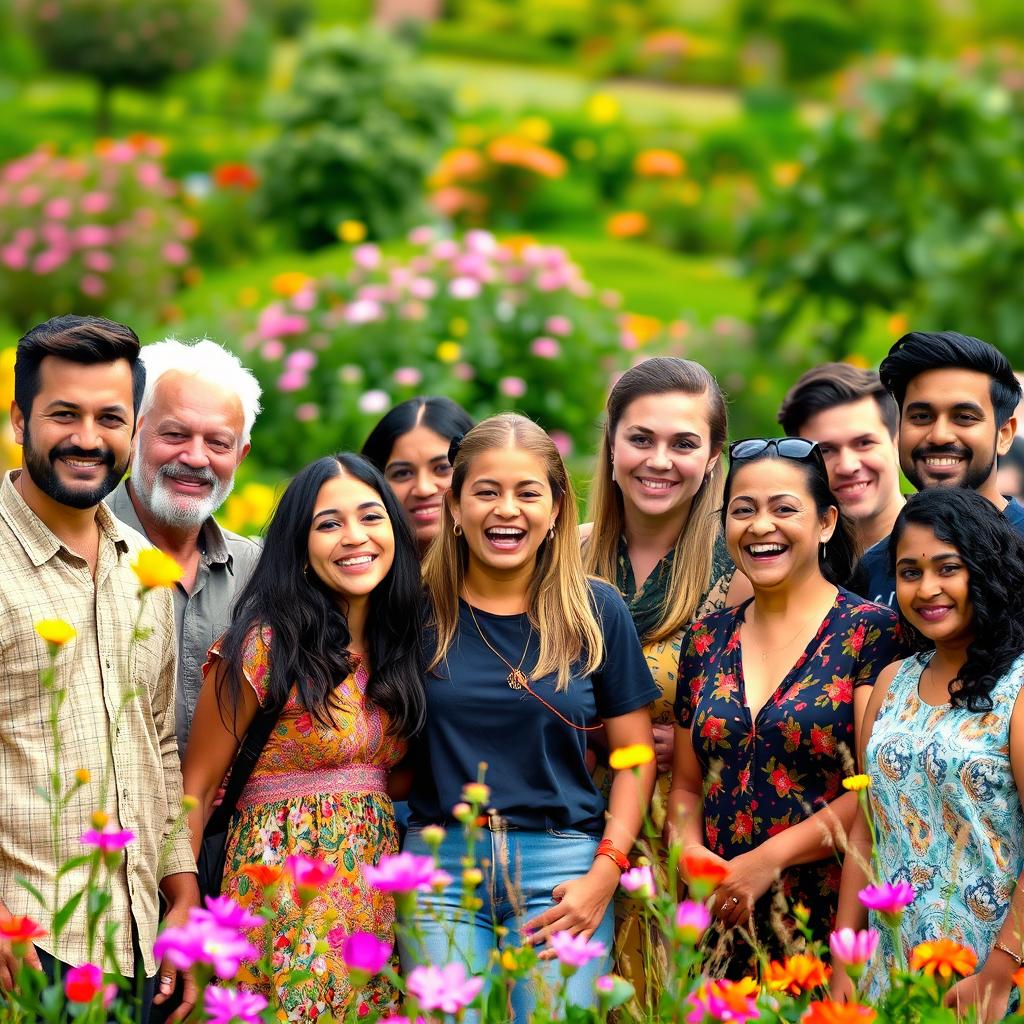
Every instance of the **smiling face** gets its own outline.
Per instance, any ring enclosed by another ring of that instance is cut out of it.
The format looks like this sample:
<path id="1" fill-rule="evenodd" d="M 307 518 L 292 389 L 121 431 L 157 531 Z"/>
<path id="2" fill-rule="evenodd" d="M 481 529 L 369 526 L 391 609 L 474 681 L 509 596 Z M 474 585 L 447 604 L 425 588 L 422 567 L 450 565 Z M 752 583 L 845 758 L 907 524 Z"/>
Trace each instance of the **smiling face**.
<path id="1" fill-rule="evenodd" d="M 939 539 L 931 528 L 922 524 L 908 522 L 897 545 L 896 597 L 903 615 L 923 635 L 937 645 L 958 646 L 969 643 L 973 633 L 973 607 L 969 595 L 969 574 L 963 559 L 953 545 Z"/>
<path id="2" fill-rule="evenodd" d="M 539 550 L 558 516 L 560 503 L 554 499 L 544 462 L 541 458 L 521 448 L 510 446 L 484 450 L 469 463 L 461 494 L 457 499 L 450 491 L 448 497 L 455 522 L 462 528 L 469 553 L 468 575 L 481 572 L 492 577 L 505 577 L 532 573 Z"/>
<path id="3" fill-rule="evenodd" d="M 835 406 L 810 416 L 800 428 L 800 436 L 817 442 L 828 471 L 830 486 L 844 512 L 855 522 L 874 519 L 899 500 L 899 468 L 896 446 L 884 423 L 878 404 L 872 396 Z"/>
<path id="4" fill-rule="evenodd" d="M 353 602 L 365 600 L 387 575 L 394 563 L 395 539 L 392 525 L 380 496 L 375 489 L 342 470 L 340 474 L 322 484 L 315 503 L 308 543 L 309 572 L 315 573 L 325 586 L 337 594 L 340 602 L 350 607 Z"/>
<path id="5" fill-rule="evenodd" d="M 766 458 L 740 465 L 733 474 L 726 518 L 726 540 L 731 555 L 740 571 L 746 575 L 755 589 L 770 589 L 798 582 L 820 572 L 818 557 L 819 545 L 830 540 L 836 525 L 839 511 L 833 506 L 820 517 L 809 489 L 805 469 L 792 459 Z"/>
<path id="6" fill-rule="evenodd" d="M 941 486 L 959 486 L 981 491 L 993 500 L 999 499 L 995 484 L 995 464 L 997 455 L 1006 454 L 1012 441 L 1015 425 L 1012 416 L 1001 428 L 996 425 L 988 375 L 976 371 L 944 368 L 922 372 L 908 383 L 900 419 L 899 446 L 900 463 L 906 475 L 919 490 Z"/>
<path id="7" fill-rule="evenodd" d="M 410 521 L 419 547 L 422 552 L 436 536 L 440 528 L 444 495 L 450 487 L 452 470 L 447 454 L 450 442 L 427 427 L 417 425 L 396 440 L 385 467 L 384 474 Z"/>
<path id="8" fill-rule="evenodd" d="M 643 396 L 626 406 L 615 428 L 611 446 L 615 480 L 622 494 L 625 510 L 645 516 L 679 516 L 686 520 L 693 498 L 719 458 L 720 453 L 711 451 L 707 396 L 676 392 Z"/>
<path id="9" fill-rule="evenodd" d="M 237 396 L 198 379 L 172 371 L 161 377 L 155 389 L 152 403 L 141 419 L 133 463 L 132 487 L 141 502 L 154 518 L 165 525 L 183 528 L 199 527 L 218 509 L 233 488 L 235 470 L 250 448 L 242 443 L 244 418 L 241 403 Z"/>
<path id="10" fill-rule="evenodd" d="M 127 360 L 87 365 L 47 355 L 39 366 L 39 389 L 34 397 L 27 422 L 16 405 L 12 406 L 12 423 L 17 442 L 23 445 L 23 463 L 32 485 L 53 501 L 79 510 L 94 507 L 116 487 L 127 467 L 134 421 L 131 367 Z"/>

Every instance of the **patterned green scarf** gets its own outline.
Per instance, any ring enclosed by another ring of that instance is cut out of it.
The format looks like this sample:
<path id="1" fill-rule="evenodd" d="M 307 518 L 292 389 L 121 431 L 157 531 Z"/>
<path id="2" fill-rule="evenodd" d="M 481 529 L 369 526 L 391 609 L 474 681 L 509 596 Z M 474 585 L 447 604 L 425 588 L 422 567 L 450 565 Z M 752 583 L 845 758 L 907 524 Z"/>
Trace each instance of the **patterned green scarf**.
<path id="1" fill-rule="evenodd" d="M 618 548 L 616 584 L 627 604 L 641 642 L 660 623 L 671 577 L 675 551 L 671 549 L 658 563 L 638 591 L 625 538 L 620 536 Z"/>

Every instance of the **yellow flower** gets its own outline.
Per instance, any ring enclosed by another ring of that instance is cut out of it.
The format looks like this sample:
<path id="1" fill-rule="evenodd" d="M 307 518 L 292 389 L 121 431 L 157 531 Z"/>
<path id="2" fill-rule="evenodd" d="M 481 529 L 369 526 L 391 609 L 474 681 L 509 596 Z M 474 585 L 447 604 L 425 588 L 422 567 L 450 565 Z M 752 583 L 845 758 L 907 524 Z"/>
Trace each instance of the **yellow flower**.
<path id="1" fill-rule="evenodd" d="M 422 829 L 420 836 L 430 847 L 436 849 L 445 838 L 446 832 L 444 828 L 438 825 L 429 825 Z"/>
<path id="2" fill-rule="evenodd" d="M 540 144 L 546 144 L 552 135 L 552 127 L 549 121 L 542 117 L 534 116 L 523 119 L 518 126 L 518 132 L 523 136 L 533 142 Z"/>
<path id="3" fill-rule="evenodd" d="M 313 281 L 309 275 L 296 271 L 291 271 L 278 274 L 271 280 L 271 288 L 277 294 L 286 298 L 293 296 L 304 289 Z"/>
<path id="4" fill-rule="evenodd" d="M 96 829 L 101 830 L 105 828 L 109 822 L 109 817 L 107 813 L 101 810 L 97 810 L 92 813 L 91 818 L 91 823 Z"/>
<path id="5" fill-rule="evenodd" d="M 618 119 L 620 111 L 620 104 L 616 98 L 606 93 L 594 93 L 586 103 L 586 114 L 590 121 L 596 124 L 610 124 Z"/>
<path id="6" fill-rule="evenodd" d="M 801 163 L 794 161 L 778 163 L 772 167 L 772 176 L 776 185 L 783 188 L 790 187 L 796 183 L 802 172 L 803 168 Z"/>
<path id="7" fill-rule="evenodd" d="M 198 807 L 199 803 L 198 799 L 193 795 L 186 794 L 182 797 L 181 806 L 183 811 L 187 813 L 190 812 Z"/>
<path id="8" fill-rule="evenodd" d="M 468 868 L 463 871 L 462 876 L 463 885 L 467 887 L 474 888 L 482 883 L 483 879 L 483 874 L 481 870 L 477 868 Z"/>
<path id="9" fill-rule="evenodd" d="M 842 783 L 844 788 L 850 791 L 858 792 L 869 788 L 871 784 L 870 776 L 866 774 L 858 774 L 843 779 Z"/>
<path id="10" fill-rule="evenodd" d="M 158 548 L 149 548 L 140 552 L 132 568 L 144 590 L 171 586 L 182 578 L 183 570 L 177 562 Z"/>
<path id="11" fill-rule="evenodd" d="M 468 803 L 486 804 L 490 798 L 491 793 L 489 787 L 482 783 L 473 782 L 465 784 L 462 790 L 462 800 Z"/>
<path id="12" fill-rule="evenodd" d="M 515 971 L 518 967 L 518 962 L 516 957 L 511 949 L 506 948 L 501 955 L 501 966 L 507 971 Z"/>
<path id="13" fill-rule="evenodd" d="M 367 235 L 367 230 L 366 225 L 357 220 L 348 219 L 343 221 L 338 225 L 337 232 L 340 239 L 347 244 L 356 244 L 363 241 Z"/>
<path id="14" fill-rule="evenodd" d="M 91 772 L 87 769 L 80 769 L 75 772 L 75 778 L 78 783 L 83 785 L 89 783 L 91 779 Z"/>
<path id="15" fill-rule="evenodd" d="M 257 288 L 250 286 L 245 286 L 239 290 L 237 299 L 240 306 L 247 308 L 253 308 L 260 300 L 260 294 Z"/>
<path id="16" fill-rule="evenodd" d="M 681 184 L 679 195 L 681 203 L 686 206 L 691 206 L 695 205 L 699 202 L 702 193 L 701 186 L 696 182 L 692 180 L 687 180 Z"/>
<path id="17" fill-rule="evenodd" d="M 634 768 L 650 762 L 654 759 L 654 751 L 648 744 L 633 744 L 612 751 L 609 758 L 610 767 L 615 770 L 621 770 Z"/>
<path id="18" fill-rule="evenodd" d="M 908 332 L 909 322 L 907 315 L 901 313 L 895 313 L 888 318 L 886 324 L 888 334 L 893 337 L 898 337 Z"/>
<path id="19" fill-rule="evenodd" d="M 437 348 L 436 353 L 437 357 L 441 362 L 448 363 L 453 363 L 459 360 L 461 356 L 461 347 L 454 341 L 447 340 L 440 343 Z"/>
<path id="20" fill-rule="evenodd" d="M 76 630 L 64 620 L 56 619 L 50 619 L 37 622 L 34 628 L 38 635 L 48 643 L 59 647 L 72 640 L 76 637 Z"/>
<path id="21" fill-rule="evenodd" d="M 860 369 L 865 369 L 869 368 L 870 364 L 867 358 L 863 355 L 859 353 L 850 353 L 843 357 L 842 361 L 850 365 Z"/>

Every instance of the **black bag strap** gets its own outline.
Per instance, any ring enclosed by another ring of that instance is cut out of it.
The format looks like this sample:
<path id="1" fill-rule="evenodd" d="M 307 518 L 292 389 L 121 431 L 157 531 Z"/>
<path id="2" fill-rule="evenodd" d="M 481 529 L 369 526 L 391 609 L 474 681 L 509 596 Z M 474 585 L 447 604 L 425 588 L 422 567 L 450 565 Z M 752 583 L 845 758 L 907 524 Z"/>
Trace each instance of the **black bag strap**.
<path id="1" fill-rule="evenodd" d="M 251 722 L 234 760 L 223 799 L 208 821 L 204 834 L 214 834 L 227 831 L 239 799 L 279 718 L 279 709 L 269 709 L 261 707 Z"/>

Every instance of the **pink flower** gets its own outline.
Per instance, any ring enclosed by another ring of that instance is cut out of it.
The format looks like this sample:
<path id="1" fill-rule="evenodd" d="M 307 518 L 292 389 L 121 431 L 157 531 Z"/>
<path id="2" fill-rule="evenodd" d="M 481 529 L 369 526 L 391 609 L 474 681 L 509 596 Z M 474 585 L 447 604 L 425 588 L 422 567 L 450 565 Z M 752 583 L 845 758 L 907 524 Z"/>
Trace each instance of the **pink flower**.
<path id="1" fill-rule="evenodd" d="M 364 244 L 356 247 L 353 251 L 353 259 L 357 266 L 367 271 L 375 269 L 381 264 L 381 253 L 378 247 L 372 244 Z"/>
<path id="2" fill-rule="evenodd" d="M 92 297 L 98 297 L 102 295 L 106 292 L 106 284 L 101 278 L 94 274 L 86 274 L 79 280 L 79 290 L 85 295 Z"/>
<path id="3" fill-rule="evenodd" d="M 113 983 L 104 985 L 103 973 L 100 967 L 88 963 L 80 966 L 69 968 L 65 976 L 64 983 L 65 995 L 68 1001 L 74 1003 L 90 1003 L 98 995 L 102 995 L 102 1003 L 105 1008 L 109 1006 L 117 992 L 117 985 Z"/>
<path id="4" fill-rule="evenodd" d="M 431 299 L 436 295 L 437 289 L 437 285 L 432 279 L 423 277 L 417 277 L 412 280 L 409 285 L 409 291 L 412 296 L 417 299 L 427 301 Z"/>
<path id="5" fill-rule="evenodd" d="M 161 184 L 163 180 L 162 170 L 158 164 L 151 162 L 144 162 L 139 164 L 136 170 L 136 177 L 140 185 L 144 188 L 152 190 L 158 188 Z"/>
<path id="6" fill-rule="evenodd" d="M 710 913 L 702 903 L 688 900 L 683 900 L 677 907 L 675 917 L 675 934 L 683 942 L 689 945 L 696 945 L 710 924 Z"/>
<path id="7" fill-rule="evenodd" d="M 350 970 L 360 972 L 370 977 L 379 974 L 390 957 L 393 949 L 392 944 L 378 939 L 375 934 L 363 932 L 358 932 L 347 936 L 342 944 L 341 957 Z"/>
<path id="8" fill-rule="evenodd" d="M 280 303 L 274 303 L 263 310 L 258 321 L 257 329 L 261 336 L 268 339 L 304 333 L 308 329 L 309 323 L 306 317 L 292 313 L 286 313 Z"/>
<path id="9" fill-rule="evenodd" d="M 84 224 L 77 228 L 75 235 L 76 244 L 82 248 L 97 247 L 102 247 L 110 244 L 112 237 L 110 229 L 106 226 L 95 224 Z"/>
<path id="10" fill-rule="evenodd" d="M 299 404 L 296 408 L 295 413 L 296 420 L 300 422 L 311 422 L 316 420 L 319 416 L 320 412 L 319 405 L 309 402 Z"/>
<path id="11" fill-rule="evenodd" d="M 206 908 L 193 908 L 189 918 L 196 923 L 207 923 L 226 929 L 242 930 L 262 927 L 264 923 L 263 919 L 250 913 L 227 896 L 215 897 L 207 896 L 205 900 Z"/>
<path id="12" fill-rule="evenodd" d="M 430 888 L 436 892 L 443 890 L 453 883 L 452 875 L 441 869 L 437 869 L 430 875 Z"/>
<path id="13" fill-rule="evenodd" d="M 841 962 L 852 965 L 866 964 L 874 954 L 879 941 L 879 933 L 873 929 L 855 931 L 850 928 L 844 928 L 831 933 L 829 941 L 830 949 L 834 957 Z"/>
<path id="14" fill-rule="evenodd" d="M 424 303 L 417 301 L 411 301 L 403 305 L 400 310 L 400 318 L 411 321 L 421 321 L 426 318 L 428 310 Z"/>
<path id="15" fill-rule="evenodd" d="M 647 899 L 653 897 L 655 890 L 654 876 L 651 869 L 647 864 L 624 871 L 620 878 L 620 884 L 624 890 L 637 899 Z"/>
<path id="16" fill-rule="evenodd" d="M 337 866 L 322 860 L 299 854 L 293 854 L 286 858 L 286 868 L 292 876 L 297 888 L 301 890 L 308 890 L 321 889 L 331 881 L 337 872 Z"/>
<path id="17" fill-rule="evenodd" d="M 116 829 L 112 825 L 108 825 L 102 832 L 94 829 L 89 830 L 81 835 L 80 842 L 84 845 L 91 846 L 106 854 L 119 852 L 136 839 L 133 831 Z"/>
<path id="18" fill-rule="evenodd" d="M 189 261 L 189 251 L 184 245 L 176 241 L 170 241 L 163 245 L 161 252 L 164 259 L 172 265 L 177 266 L 183 265 Z"/>
<path id="19" fill-rule="evenodd" d="M 92 250 L 84 253 L 82 260 L 87 269 L 100 273 L 104 273 L 110 271 L 115 263 L 110 253 L 103 250 Z"/>
<path id="20" fill-rule="evenodd" d="M 416 387 L 422 382 L 422 374 L 420 370 L 414 367 L 401 367 L 394 370 L 393 377 L 395 383 L 401 386 Z"/>
<path id="21" fill-rule="evenodd" d="M 110 198 L 108 194 L 100 191 L 95 191 L 84 194 L 80 203 L 82 211 L 88 215 L 94 215 L 104 212 L 110 205 Z"/>
<path id="22" fill-rule="evenodd" d="M 370 389 L 363 393 L 359 398 L 357 403 L 359 410 L 365 414 L 378 414 L 386 410 L 390 404 L 390 398 L 387 393 L 379 389 Z"/>
<path id="23" fill-rule="evenodd" d="M 44 207 L 44 215 L 55 220 L 61 220 L 66 218 L 72 213 L 72 204 L 70 200 L 65 197 L 57 197 L 46 203 Z"/>
<path id="24" fill-rule="evenodd" d="M 362 324 L 374 322 L 383 318 L 383 311 L 380 303 L 372 299 L 360 298 L 345 306 L 344 317 L 347 322 L 353 324 Z"/>
<path id="25" fill-rule="evenodd" d="M 13 270 L 23 270 L 27 265 L 28 261 L 26 253 L 16 245 L 11 244 L 3 247 L 0 251 L 0 259 L 7 268 Z"/>
<path id="26" fill-rule="evenodd" d="M 560 345 L 556 340 L 550 337 L 543 336 L 535 339 L 531 344 L 530 349 L 532 354 L 540 358 L 551 359 L 556 358 L 560 353 Z"/>
<path id="27" fill-rule="evenodd" d="M 307 312 L 311 310 L 315 307 L 317 299 L 317 294 L 314 288 L 308 287 L 299 291 L 292 296 L 290 301 L 294 310 L 301 312 Z"/>
<path id="28" fill-rule="evenodd" d="M 499 392 L 507 397 L 514 398 L 519 398 L 526 394 L 527 388 L 526 381 L 519 377 L 509 376 L 500 379 L 498 383 L 498 388 Z"/>
<path id="29" fill-rule="evenodd" d="M 264 358 L 271 361 L 280 359 L 284 352 L 284 345 L 279 339 L 270 339 L 261 347 L 261 353 Z"/>
<path id="30" fill-rule="evenodd" d="M 560 455 L 565 458 L 572 454 L 574 447 L 574 443 L 570 435 L 563 431 L 557 430 L 550 432 L 550 436 L 556 447 Z"/>
<path id="31" fill-rule="evenodd" d="M 434 244 L 431 250 L 431 254 L 434 259 L 444 262 L 452 260 L 460 251 L 458 243 L 451 239 L 441 239 Z"/>
<path id="32" fill-rule="evenodd" d="M 449 294 L 455 299 L 464 300 L 470 300 L 479 296 L 481 292 L 481 285 L 479 281 L 474 278 L 468 277 L 456 277 L 450 283 L 448 287 Z"/>
<path id="33" fill-rule="evenodd" d="M 22 207 L 30 207 L 36 205 L 43 197 L 43 191 L 38 185 L 27 185 L 20 190 L 17 197 L 18 205 Z"/>
<path id="34" fill-rule="evenodd" d="M 452 368 L 452 372 L 456 379 L 467 382 L 475 379 L 475 369 L 468 363 L 461 362 L 456 364 Z"/>
<path id="35" fill-rule="evenodd" d="M 184 926 L 166 928 L 157 939 L 154 948 L 154 956 L 160 961 L 166 956 L 179 970 L 187 970 L 197 963 L 210 965 L 219 978 L 226 980 L 234 978 L 242 961 L 259 957 L 259 950 L 235 931 L 204 921 L 194 920 L 194 910 Z"/>
<path id="36" fill-rule="evenodd" d="M 364 876 L 369 884 L 381 891 L 405 893 L 416 891 L 429 891 L 435 868 L 434 859 L 430 856 L 421 856 L 406 852 L 390 856 L 383 856 L 377 866 L 365 865 L 363 869 Z"/>
<path id="37" fill-rule="evenodd" d="M 562 337 L 567 336 L 572 332 L 573 326 L 568 317 L 561 315 L 553 315 L 545 321 L 544 330 L 550 334 Z"/>
<path id="38" fill-rule="evenodd" d="M 295 392 L 303 389 L 308 383 L 308 376 L 303 372 L 289 370 L 283 373 L 278 379 L 277 386 L 280 391 L 287 393 Z"/>
<path id="39" fill-rule="evenodd" d="M 468 1006 L 476 997 L 483 986 L 483 978 L 467 977 L 465 966 L 457 961 L 440 968 L 432 965 L 415 967 L 409 974 L 407 980 L 407 991 L 416 998 L 424 1010 L 431 1011 L 439 1010 L 443 1013 L 454 1014 Z"/>
<path id="40" fill-rule="evenodd" d="M 258 1024 L 262 1019 L 260 1015 L 267 1005 L 267 1000 L 261 995 L 225 986 L 209 985 L 204 992 L 203 1008 L 208 1017 L 209 1024 Z"/>
<path id="41" fill-rule="evenodd" d="M 877 886 L 869 886 L 859 891 L 858 896 L 864 906 L 883 914 L 896 915 L 901 913 L 914 900 L 915 892 L 912 886 L 906 882 L 902 882 L 895 884 L 884 884 Z"/>
<path id="42" fill-rule="evenodd" d="M 296 349 L 289 354 L 285 360 L 285 367 L 289 370 L 298 372 L 307 373 L 313 369 L 317 363 L 317 357 L 313 352 L 307 349 Z"/>
<path id="43" fill-rule="evenodd" d="M 34 260 L 33 269 L 36 274 L 45 275 L 49 274 L 63 265 L 69 258 L 69 251 L 64 249 L 51 248 L 43 251 Z"/>
<path id="44" fill-rule="evenodd" d="M 759 1016 L 755 998 L 737 991 L 731 991 L 736 983 L 726 980 L 712 980 L 704 983 L 696 990 L 690 993 L 687 1000 L 692 1008 L 685 1018 L 688 1024 L 701 1024 L 709 1017 L 724 1024 L 745 1024 Z"/>
<path id="45" fill-rule="evenodd" d="M 464 238 L 464 244 L 468 250 L 485 255 L 490 255 L 498 248 L 498 244 L 493 234 L 488 231 L 480 229 L 475 229 L 467 232 Z"/>
<path id="46" fill-rule="evenodd" d="M 548 940 L 550 948 L 554 951 L 557 958 L 563 966 L 577 969 L 584 966 L 591 961 L 606 956 L 607 950 L 605 944 L 599 941 L 585 938 L 580 935 L 573 935 L 566 931 L 559 931 L 552 934 Z"/>
<path id="47" fill-rule="evenodd" d="M 407 236 L 408 243 L 417 246 L 428 246 L 434 239 L 436 234 L 434 228 L 428 225 L 421 225 L 410 230 Z"/>

